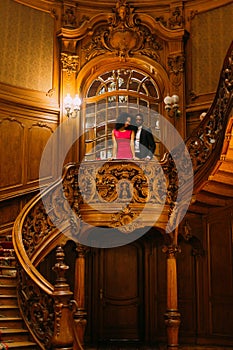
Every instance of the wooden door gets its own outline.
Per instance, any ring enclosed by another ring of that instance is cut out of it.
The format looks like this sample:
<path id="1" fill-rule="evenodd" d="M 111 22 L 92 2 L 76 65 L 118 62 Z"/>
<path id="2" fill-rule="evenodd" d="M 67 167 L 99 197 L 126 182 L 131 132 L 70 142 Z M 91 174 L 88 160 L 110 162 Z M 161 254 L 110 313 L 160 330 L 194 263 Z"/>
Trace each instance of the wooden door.
<path id="1" fill-rule="evenodd" d="M 98 311 L 97 324 L 99 341 L 138 341 L 142 340 L 144 331 L 143 328 L 144 321 L 143 308 L 144 310 L 143 291 L 144 286 L 143 265 L 143 256 L 142 247 L 138 244 L 134 243 L 132 244 L 115 248 L 101 250 L 99 262 L 98 305 L 97 309 Z"/>

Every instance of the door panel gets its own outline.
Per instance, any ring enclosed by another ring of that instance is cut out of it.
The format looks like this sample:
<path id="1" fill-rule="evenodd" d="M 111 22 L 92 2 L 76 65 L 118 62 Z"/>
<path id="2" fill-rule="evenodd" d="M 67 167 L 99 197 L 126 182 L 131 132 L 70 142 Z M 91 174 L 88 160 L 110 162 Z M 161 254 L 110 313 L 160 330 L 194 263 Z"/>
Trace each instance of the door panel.
<path id="1" fill-rule="evenodd" d="M 102 250 L 100 254 L 100 266 L 101 276 L 99 280 L 99 313 L 99 340 L 141 340 L 143 332 L 142 328 L 143 322 L 143 316 L 142 312 L 143 308 L 143 259 L 142 248 L 135 243 L 130 245 L 109 249 Z"/>

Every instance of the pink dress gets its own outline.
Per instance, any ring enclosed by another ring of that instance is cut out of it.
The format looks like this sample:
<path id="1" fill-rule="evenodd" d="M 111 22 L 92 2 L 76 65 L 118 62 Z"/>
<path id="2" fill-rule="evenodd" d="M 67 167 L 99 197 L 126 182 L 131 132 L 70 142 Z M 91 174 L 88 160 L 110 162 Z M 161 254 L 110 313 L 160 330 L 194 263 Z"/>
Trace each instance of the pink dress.
<path id="1" fill-rule="evenodd" d="M 130 145 L 131 136 L 132 130 L 119 131 L 119 130 L 114 129 L 114 134 L 117 144 L 117 151 L 116 158 L 119 159 L 132 159 L 133 157 Z"/>

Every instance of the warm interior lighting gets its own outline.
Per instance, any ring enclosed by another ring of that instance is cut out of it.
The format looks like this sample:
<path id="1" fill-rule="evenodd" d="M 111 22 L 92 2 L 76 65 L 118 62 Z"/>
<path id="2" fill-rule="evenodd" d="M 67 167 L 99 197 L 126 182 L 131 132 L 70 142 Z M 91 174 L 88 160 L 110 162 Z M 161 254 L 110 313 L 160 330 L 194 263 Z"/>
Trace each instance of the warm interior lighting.
<path id="1" fill-rule="evenodd" d="M 165 108 L 165 109 L 170 117 L 178 117 L 181 113 L 179 109 L 179 96 L 177 95 L 173 95 L 170 97 L 169 95 L 164 98 Z"/>
<path id="2" fill-rule="evenodd" d="M 66 112 L 67 117 L 77 117 L 78 113 L 79 110 L 80 112 L 81 100 L 77 94 L 76 94 L 74 99 L 72 99 L 72 98 L 69 93 L 68 93 L 64 99 L 64 108 Z"/>

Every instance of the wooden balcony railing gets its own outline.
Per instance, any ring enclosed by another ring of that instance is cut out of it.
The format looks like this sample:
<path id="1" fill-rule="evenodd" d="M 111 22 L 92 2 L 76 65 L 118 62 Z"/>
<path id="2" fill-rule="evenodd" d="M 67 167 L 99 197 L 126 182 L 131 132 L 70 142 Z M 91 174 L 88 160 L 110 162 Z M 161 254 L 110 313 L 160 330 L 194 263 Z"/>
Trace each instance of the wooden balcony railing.
<path id="1" fill-rule="evenodd" d="M 233 45 L 231 45 L 224 62 L 216 95 L 213 103 L 200 125 L 185 142 L 186 149 L 180 144 L 170 154 L 166 154 L 161 162 L 153 161 L 148 162 L 124 160 L 84 162 L 80 164 L 69 164 L 65 167 L 62 179 L 58 181 L 42 192 L 27 204 L 16 220 L 13 231 L 13 242 L 18 262 L 18 299 L 23 317 L 34 338 L 42 349 L 82 349 L 85 326 L 85 314 L 84 295 L 85 245 L 105 246 L 100 233 L 97 240 L 93 244 L 94 237 L 91 233 L 99 228 L 113 229 L 128 237 L 138 229 L 155 226 L 170 238 L 167 240 L 168 274 L 167 279 L 170 292 L 167 298 L 168 309 L 165 316 L 168 329 L 168 344 L 178 344 L 179 313 L 175 311 L 177 307 L 176 282 L 176 271 L 174 260 L 177 244 L 178 225 L 182 217 L 186 213 L 191 197 L 186 195 L 192 188 L 194 193 L 207 178 L 220 154 L 227 124 L 233 105 Z M 77 243 L 77 256 L 76 267 L 78 278 L 73 296 L 64 274 L 68 268 L 62 247 L 69 238 Z M 54 268 L 57 278 L 54 286 L 39 273 L 37 266 L 51 251 L 56 249 L 56 261 Z M 187 158 L 192 160 L 192 173 L 187 170 Z M 178 158 L 183 172 L 178 171 L 176 165 Z M 190 158 L 185 156 L 187 150 Z"/>

